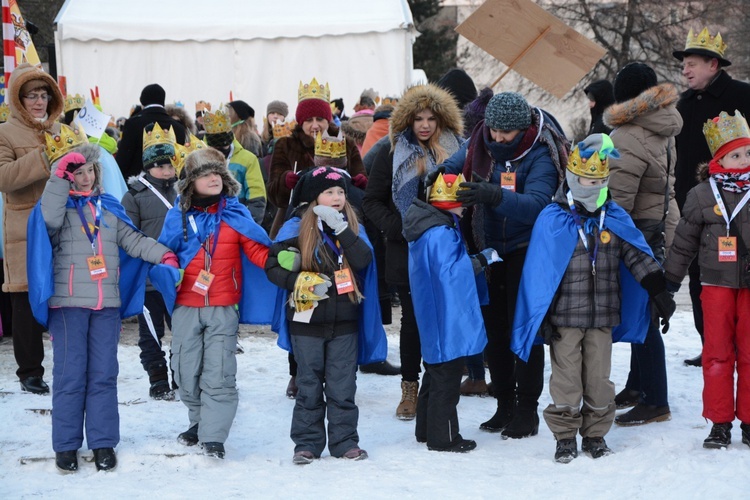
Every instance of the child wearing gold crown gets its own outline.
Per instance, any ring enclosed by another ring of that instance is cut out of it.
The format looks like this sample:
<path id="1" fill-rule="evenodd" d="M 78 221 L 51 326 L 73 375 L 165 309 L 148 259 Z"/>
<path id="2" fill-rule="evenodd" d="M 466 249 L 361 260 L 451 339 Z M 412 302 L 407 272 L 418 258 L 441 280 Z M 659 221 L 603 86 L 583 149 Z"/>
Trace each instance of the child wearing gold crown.
<path id="1" fill-rule="evenodd" d="M 675 306 L 661 269 L 645 240 L 626 212 L 609 198 L 607 186 L 609 173 L 608 157 L 618 155 L 607 134 L 593 134 L 578 144 L 571 154 L 566 168 L 566 179 L 553 198 L 553 202 L 542 211 L 534 226 L 522 275 L 512 333 L 511 348 L 523 360 L 527 360 L 533 344 L 549 343 L 552 369 L 549 388 L 553 402 L 542 413 L 556 440 L 555 461 L 566 464 L 578 456 L 577 433 L 583 436 L 581 449 L 595 459 L 612 453 L 604 439 L 615 418 L 614 385 L 610 380 L 612 341 L 643 342 L 650 320 L 647 307 L 651 298 L 651 315 L 661 317 L 665 332 Z M 628 270 L 621 273 L 621 261 Z"/>
<path id="2" fill-rule="evenodd" d="M 670 288 L 676 292 L 696 254 L 700 266 L 702 287 L 701 300 L 704 313 L 703 388 L 703 416 L 714 423 L 709 435 L 704 441 L 704 448 L 726 448 L 731 442 L 731 428 L 735 417 L 741 421 L 742 442 L 750 446 L 750 258 L 746 245 L 750 238 L 750 216 L 745 208 L 750 196 L 750 127 L 738 110 L 733 117 L 722 111 L 719 116 L 705 123 L 703 131 L 713 157 L 708 164 L 703 164 L 699 172 L 702 182 L 689 191 L 671 249 L 664 266 Z M 737 377 L 736 397 L 734 387 L 735 370 Z"/>
<path id="3" fill-rule="evenodd" d="M 476 441 L 464 439 L 459 432 L 458 416 L 456 408 L 460 398 L 460 388 L 466 356 L 482 353 L 488 342 L 480 307 L 479 289 L 483 289 L 484 303 L 488 302 L 486 283 L 482 286 L 472 278 L 476 275 L 484 281 L 483 267 L 500 260 L 496 251 L 489 247 L 474 257 L 468 255 L 459 223 L 465 209 L 457 199 L 456 194 L 463 179 L 463 175 L 439 174 L 426 203 L 415 197 L 403 218 L 404 235 L 409 247 L 408 266 L 412 300 L 419 332 L 421 350 L 425 371 L 417 400 L 415 437 L 418 442 L 427 444 L 428 450 L 465 453 L 476 448 Z"/>
<path id="4" fill-rule="evenodd" d="M 117 350 L 122 318 L 135 315 L 142 310 L 146 267 L 142 261 L 154 264 L 164 263 L 177 268 L 177 258 L 168 248 L 145 235 L 135 228 L 117 199 L 101 191 L 101 169 L 98 146 L 86 143 L 79 145 L 86 137 L 80 131 L 77 144 L 74 133 L 67 134 L 76 151 L 66 153 L 70 144 L 52 151 L 48 142 L 47 155 L 51 162 L 51 174 L 40 201 L 29 218 L 28 243 L 34 250 L 28 261 L 29 295 L 34 316 L 40 324 L 49 326 L 53 350 L 52 442 L 58 470 L 64 473 L 76 472 L 78 468 L 77 454 L 85 434 L 88 447 L 92 449 L 97 470 L 113 470 L 117 464 L 115 450 L 120 438 L 117 393 Z M 62 125 L 63 132 L 71 130 Z"/>

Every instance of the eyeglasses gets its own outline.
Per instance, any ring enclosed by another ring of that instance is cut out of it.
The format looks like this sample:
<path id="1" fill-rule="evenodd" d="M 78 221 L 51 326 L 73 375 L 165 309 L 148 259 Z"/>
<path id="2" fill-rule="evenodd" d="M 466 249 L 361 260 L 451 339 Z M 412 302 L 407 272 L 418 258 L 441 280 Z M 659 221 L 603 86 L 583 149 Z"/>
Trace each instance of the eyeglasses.
<path id="1" fill-rule="evenodd" d="M 29 101 L 35 102 L 41 99 L 42 100 L 48 102 L 53 98 L 50 94 L 28 94 L 21 97 Z"/>

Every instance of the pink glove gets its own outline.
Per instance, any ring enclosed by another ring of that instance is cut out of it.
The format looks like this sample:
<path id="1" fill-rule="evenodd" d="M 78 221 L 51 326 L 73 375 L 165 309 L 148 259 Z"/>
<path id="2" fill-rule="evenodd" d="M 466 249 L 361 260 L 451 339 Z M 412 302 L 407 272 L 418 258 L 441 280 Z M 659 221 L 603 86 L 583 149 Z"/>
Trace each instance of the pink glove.
<path id="1" fill-rule="evenodd" d="M 74 181 L 74 175 L 75 171 L 86 163 L 85 157 L 81 154 L 77 152 L 71 152 L 62 157 L 57 163 L 57 167 L 55 171 L 55 175 L 62 179 L 68 180 L 72 182 Z"/>
<path id="2" fill-rule="evenodd" d="M 299 174 L 297 174 L 292 171 L 288 171 L 286 174 L 285 179 L 285 184 L 288 189 L 293 190 L 294 188 L 297 184 L 300 178 Z"/>
<path id="3" fill-rule="evenodd" d="M 368 180 L 366 176 L 363 174 L 357 174 L 352 178 L 352 182 L 354 186 L 358 188 L 363 190 L 366 189 L 367 184 Z"/>
<path id="4" fill-rule="evenodd" d="M 162 258 L 160 263 L 179 269 L 179 261 L 177 257 L 174 253 L 170 251 L 164 254 Z"/>

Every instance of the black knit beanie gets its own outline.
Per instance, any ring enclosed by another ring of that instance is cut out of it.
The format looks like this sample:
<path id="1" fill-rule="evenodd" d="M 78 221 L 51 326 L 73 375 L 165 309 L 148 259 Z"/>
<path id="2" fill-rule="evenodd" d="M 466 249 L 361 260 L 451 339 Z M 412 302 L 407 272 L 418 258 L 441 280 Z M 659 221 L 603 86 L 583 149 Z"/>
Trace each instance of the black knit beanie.
<path id="1" fill-rule="evenodd" d="M 140 101 L 143 106 L 154 104 L 164 106 L 166 94 L 164 89 L 158 84 L 148 84 L 142 91 L 140 97 Z"/>
<path id="2" fill-rule="evenodd" d="M 231 107 L 235 112 L 240 119 L 244 121 L 251 117 L 255 118 L 255 112 L 253 108 L 244 101 L 240 100 L 236 100 L 228 103 L 227 105 Z"/>
<path id="3" fill-rule="evenodd" d="M 472 101 L 477 98 L 477 92 L 475 84 L 471 77 L 463 70 L 458 68 L 454 68 L 445 73 L 435 84 L 451 93 L 456 100 L 461 109 Z"/>
<path id="4" fill-rule="evenodd" d="M 622 68 L 615 77 L 614 86 L 614 96 L 617 103 L 621 103 L 636 97 L 646 90 L 657 85 L 657 77 L 655 72 L 649 65 L 639 62 L 631 62 Z"/>
<path id="5" fill-rule="evenodd" d="M 328 167 L 315 167 L 303 175 L 299 180 L 294 190 L 291 202 L 291 206 L 296 207 L 303 203 L 309 203 L 317 199 L 320 194 L 328 189 L 337 186 L 347 191 L 347 175 L 340 169 Z"/>

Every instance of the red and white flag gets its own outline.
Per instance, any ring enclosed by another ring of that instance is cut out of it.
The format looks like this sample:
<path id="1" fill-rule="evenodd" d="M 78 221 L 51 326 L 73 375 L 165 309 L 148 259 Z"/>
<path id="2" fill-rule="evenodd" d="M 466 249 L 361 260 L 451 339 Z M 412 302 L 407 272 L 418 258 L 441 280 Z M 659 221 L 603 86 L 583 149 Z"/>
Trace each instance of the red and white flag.
<path id="1" fill-rule="evenodd" d="M 7 87 L 11 72 L 15 69 L 16 66 L 24 62 L 41 67 L 41 64 L 37 53 L 20 11 L 16 0 L 2 0 L 3 43 L 4 63 L 4 83 L 3 88 Z"/>

